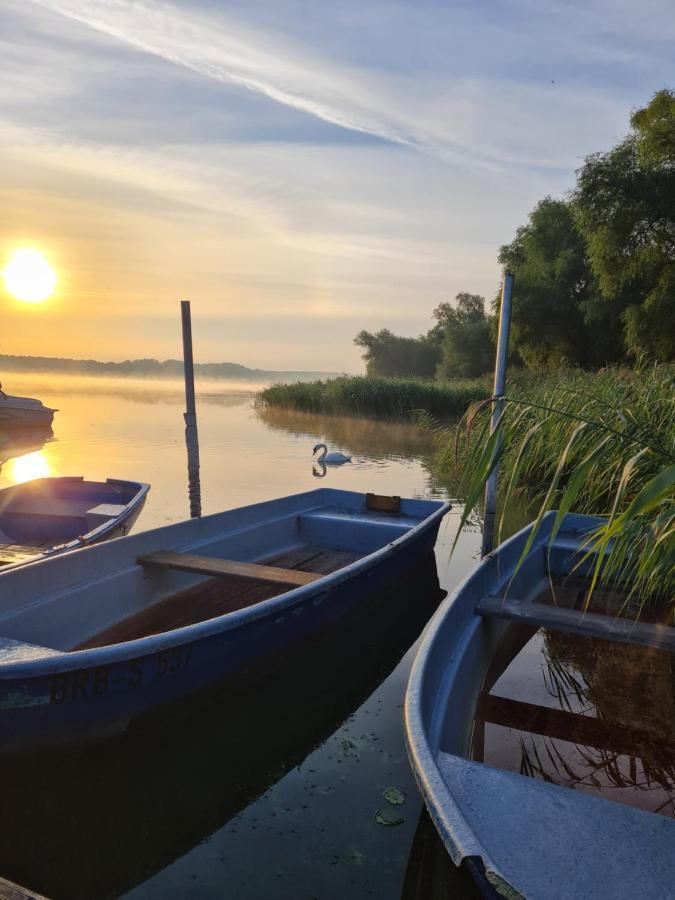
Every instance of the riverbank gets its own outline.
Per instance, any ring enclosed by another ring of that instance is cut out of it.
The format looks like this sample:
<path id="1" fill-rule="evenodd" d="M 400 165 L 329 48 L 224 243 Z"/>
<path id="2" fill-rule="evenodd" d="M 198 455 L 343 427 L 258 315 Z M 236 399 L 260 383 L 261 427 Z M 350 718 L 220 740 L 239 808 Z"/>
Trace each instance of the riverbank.
<path id="1" fill-rule="evenodd" d="M 441 382 L 418 379 L 405 379 L 362 376 L 342 376 L 337 379 L 289 384 L 275 384 L 261 391 L 257 396 L 257 403 L 263 406 L 288 409 L 317 414 L 363 416 L 387 419 L 410 419 L 418 410 L 423 410 L 438 418 L 457 418 L 462 416 L 471 404 L 491 396 L 488 379 Z"/>

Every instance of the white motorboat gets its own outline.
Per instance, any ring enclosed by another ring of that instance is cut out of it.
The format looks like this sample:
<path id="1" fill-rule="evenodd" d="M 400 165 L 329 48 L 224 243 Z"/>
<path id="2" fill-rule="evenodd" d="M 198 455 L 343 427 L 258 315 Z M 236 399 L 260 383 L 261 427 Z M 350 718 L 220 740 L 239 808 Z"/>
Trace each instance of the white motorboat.
<path id="1" fill-rule="evenodd" d="M 53 420 L 54 413 L 58 410 L 46 406 L 38 399 L 6 395 L 0 387 L 0 423 L 7 422 L 20 422 L 24 424 L 36 424 L 49 425 Z"/>

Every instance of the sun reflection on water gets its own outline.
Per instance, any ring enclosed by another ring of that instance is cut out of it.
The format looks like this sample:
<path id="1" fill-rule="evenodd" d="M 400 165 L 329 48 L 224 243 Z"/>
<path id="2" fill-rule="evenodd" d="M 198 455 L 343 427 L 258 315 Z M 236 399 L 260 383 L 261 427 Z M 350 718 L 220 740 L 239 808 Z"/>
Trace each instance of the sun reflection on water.
<path id="1" fill-rule="evenodd" d="M 15 483 L 22 483 L 30 480 L 49 476 L 50 472 L 50 466 L 48 460 L 42 451 L 34 451 L 10 460 L 7 464 L 5 471 L 8 478 Z"/>

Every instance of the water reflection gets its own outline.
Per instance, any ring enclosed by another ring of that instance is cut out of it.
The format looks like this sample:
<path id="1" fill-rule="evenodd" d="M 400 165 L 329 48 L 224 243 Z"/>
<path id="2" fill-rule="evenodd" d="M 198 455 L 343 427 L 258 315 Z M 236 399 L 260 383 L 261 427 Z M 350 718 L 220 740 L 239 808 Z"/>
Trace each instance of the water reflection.
<path id="1" fill-rule="evenodd" d="M 399 585 L 396 592 L 372 597 L 360 614 L 279 660 L 273 671 L 259 669 L 242 679 L 141 723 L 123 738 L 86 749 L 52 752 L 46 757 L 6 758 L 0 767 L 0 789 L 6 809 L 12 809 L 12 822 L 0 843 L 0 873 L 53 898 L 101 898 L 115 896 L 146 879 L 216 831 L 302 760 L 340 725 L 388 675 L 414 641 L 442 597 L 433 560 L 428 560 Z M 260 836 L 252 866 L 265 866 L 280 832 L 297 824 L 297 820 L 285 822 L 282 808 Z M 352 862 L 332 870 L 333 896 L 349 896 L 348 880 L 355 876 Z M 159 886 L 159 896 L 170 895 L 175 886 L 170 872 Z M 228 883 L 228 868 L 223 866 L 213 896 L 223 896 L 223 885 Z M 361 754 L 356 741 L 342 741 L 344 754 Z M 392 837 L 384 830 L 385 845 L 374 853 L 376 868 Z M 321 830 L 321 821 L 303 823 L 304 830 Z M 294 896 L 270 885 L 270 896 Z M 360 768 L 371 766 L 365 753 L 360 760 Z M 361 871 L 366 871 L 369 860 L 363 859 Z"/>
<path id="2" fill-rule="evenodd" d="M 0 430 L 0 470 L 4 469 L 3 475 L 13 482 L 21 482 L 36 477 L 42 477 L 49 474 L 49 464 L 44 454 L 40 452 L 46 443 L 53 439 L 53 432 L 50 426 L 14 426 L 4 423 Z"/>
<path id="3" fill-rule="evenodd" d="M 431 440 L 409 425 L 346 419 L 339 423 L 325 418 L 277 413 L 261 416 L 253 407 L 253 394 L 226 384 L 201 384 L 198 403 L 201 460 L 202 506 L 205 514 L 315 488 L 324 474 L 314 475 L 307 456 L 318 439 L 341 447 L 359 457 L 357 464 L 331 472 L 319 483 L 347 489 L 408 496 L 445 495 L 430 469 Z M 52 475 L 80 475 L 93 480 L 115 477 L 151 483 L 153 488 L 137 527 L 152 528 L 189 516 L 183 414 L 184 398 L 180 384 L 136 384 L 133 380 L 65 377 L 33 377 L 11 385 L 16 392 L 40 397 L 44 402 L 60 410 L 53 424 L 58 441 L 45 445 L 44 454 Z M 11 483 L 4 472 L 0 472 L 0 486 Z M 26 447 L 21 453 L 37 450 L 40 446 Z M 335 439 L 336 428 L 343 438 Z"/>
<path id="4" fill-rule="evenodd" d="M 321 437 L 326 439 L 326 443 L 348 448 L 353 454 L 368 457 L 413 459 L 420 458 L 429 461 L 434 454 L 433 442 L 430 435 L 411 423 L 370 419 L 358 417 L 338 417 L 313 414 L 264 406 L 259 406 L 256 410 L 258 416 L 269 428 L 287 432 L 296 436 Z"/>
<path id="5" fill-rule="evenodd" d="M 513 626 L 506 632 L 500 657 L 495 657 L 478 704 L 472 756 L 495 766 L 675 818 L 675 666 L 672 652 L 552 631 L 525 629 Z"/>
<path id="6" fill-rule="evenodd" d="M 8 479 L 16 483 L 22 483 L 34 479 L 47 477 L 50 473 L 50 468 L 48 460 L 41 451 L 34 451 L 32 452 L 12 459 L 7 466 L 5 474 Z"/>

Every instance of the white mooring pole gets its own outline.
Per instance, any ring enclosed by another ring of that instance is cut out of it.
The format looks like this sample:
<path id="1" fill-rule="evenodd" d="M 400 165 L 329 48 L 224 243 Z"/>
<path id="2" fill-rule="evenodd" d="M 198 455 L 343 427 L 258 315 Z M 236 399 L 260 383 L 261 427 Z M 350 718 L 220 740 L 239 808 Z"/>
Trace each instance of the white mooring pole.
<path id="1" fill-rule="evenodd" d="M 191 322 L 190 302 L 182 299 L 181 308 L 186 408 L 184 415 L 185 425 L 185 436 L 188 460 L 188 470 L 190 513 L 192 518 L 201 516 L 201 501 L 199 465 L 199 449 L 196 412 Z"/>
<path id="2" fill-rule="evenodd" d="M 511 309 L 514 280 L 514 274 L 505 271 L 503 282 L 494 379 L 493 398 L 502 398 L 505 392 L 506 374 L 511 316 Z M 495 464 L 486 484 L 485 495 L 485 505 L 481 555 L 484 556 L 493 550 L 499 465 Z M 492 406 L 491 433 L 494 432 L 503 410 L 503 399 L 495 399 Z"/>

